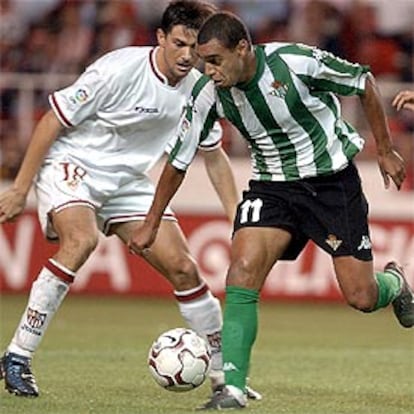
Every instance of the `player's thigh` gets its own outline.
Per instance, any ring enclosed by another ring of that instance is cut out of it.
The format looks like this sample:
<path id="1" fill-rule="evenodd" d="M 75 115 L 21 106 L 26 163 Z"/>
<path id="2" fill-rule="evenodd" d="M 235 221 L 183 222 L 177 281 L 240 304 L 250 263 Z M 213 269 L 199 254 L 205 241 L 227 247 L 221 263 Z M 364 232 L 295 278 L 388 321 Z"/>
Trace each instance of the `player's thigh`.
<path id="1" fill-rule="evenodd" d="M 256 227 L 244 227 L 235 232 L 231 248 L 231 262 L 227 278 L 227 284 L 230 285 L 240 286 L 252 289 L 261 289 L 268 274 L 277 261 L 283 254 L 292 238 L 291 232 L 278 228 Z"/>
<path id="2" fill-rule="evenodd" d="M 350 305 L 362 310 L 370 310 L 375 305 L 377 298 L 377 285 L 374 277 L 373 264 L 372 260 L 364 261 L 351 256 L 342 256 L 338 257 L 334 257 L 333 262 L 338 283 L 345 298 Z"/>
<path id="3" fill-rule="evenodd" d="M 60 243 L 64 243 L 70 239 L 89 239 L 97 241 L 99 231 L 97 225 L 95 211 L 91 207 L 81 206 L 68 207 L 57 212 L 52 211 L 50 215 L 53 226 L 59 237 Z"/>
<path id="4" fill-rule="evenodd" d="M 190 253 L 186 239 L 177 221 L 164 219 L 160 224 L 156 239 L 150 249 L 142 256 L 146 261 L 160 272 L 177 287 L 181 287 L 181 289 L 189 289 L 198 286 L 200 282 L 195 262 Z M 111 228 L 111 232 L 117 234 L 127 244 L 133 232 L 137 232 L 142 225 L 143 221 L 135 221 L 131 222 L 114 224 Z"/>

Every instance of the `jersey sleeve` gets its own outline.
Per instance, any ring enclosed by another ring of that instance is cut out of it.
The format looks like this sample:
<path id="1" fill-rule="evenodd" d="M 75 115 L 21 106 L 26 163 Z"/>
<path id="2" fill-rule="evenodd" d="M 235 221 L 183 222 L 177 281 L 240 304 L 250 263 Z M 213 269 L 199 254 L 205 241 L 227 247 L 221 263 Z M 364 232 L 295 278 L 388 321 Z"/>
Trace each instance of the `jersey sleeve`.
<path id="1" fill-rule="evenodd" d="M 215 149 L 220 147 L 222 143 L 222 137 L 223 131 L 221 126 L 219 122 L 217 121 L 216 121 L 213 126 L 208 135 L 204 140 L 200 142 L 198 147 L 200 150 L 207 151 L 211 151 Z"/>
<path id="2" fill-rule="evenodd" d="M 77 125 L 89 117 L 93 115 L 109 100 L 110 94 L 109 88 L 103 78 L 95 67 L 89 67 L 73 84 L 63 89 L 56 91 L 49 95 L 49 102 L 53 110 L 60 121 L 65 127 L 72 127 Z"/>
<path id="3" fill-rule="evenodd" d="M 198 148 L 206 150 L 211 150 L 221 145 L 222 131 L 221 127 L 218 122 L 218 116 L 216 108 L 216 101 L 213 83 L 208 81 L 208 78 L 202 77 L 195 85 L 185 111 L 181 119 L 174 138 L 169 144 L 167 148 L 169 155 L 169 162 L 176 168 L 180 170 L 186 170 L 193 160 Z"/>
<path id="4" fill-rule="evenodd" d="M 282 58 L 298 77 L 309 87 L 314 90 L 334 93 L 343 96 L 360 95 L 364 93 L 367 75 L 370 71 L 370 67 L 347 61 L 336 56 L 331 53 L 317 48 L 299 44 L 286 46 L 279 51 Z"/>

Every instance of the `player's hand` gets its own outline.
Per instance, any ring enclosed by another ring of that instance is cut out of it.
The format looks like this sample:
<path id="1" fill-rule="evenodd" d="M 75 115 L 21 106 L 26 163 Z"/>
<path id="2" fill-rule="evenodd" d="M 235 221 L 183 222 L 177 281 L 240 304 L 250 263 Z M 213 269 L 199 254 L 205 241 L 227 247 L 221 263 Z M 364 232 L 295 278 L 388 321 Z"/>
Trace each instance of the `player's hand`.
<path id="1" fill-rule="evenodd" d="M 398 93 L 395 97 L 392 103 L 393 106 L 398 110 L 404 109 L 408 109 L 414 111 L 414 91 L 405 90 Z"/>
<path id="2" fill-rule="evenodd" d="M 24 209 L 26 202 L 26 195 L 21 192 L 15 188 L 11 187 L 4 192 L 0 194 L 0 223 L 4 223 L 9 221 L 13 221 Z"/>
<path id="3" fill-rule="evenodd" d="M 154 243 L 158 229 L 158 227 L 153 226 L 148 221 L 144 221 L 142 226 L 135 230 L 130 239 L 128 243 L 128 247 L 130 252 L 134 254 L 138 254 L 144 256 L 148 254 L 150 250 L 151 245 Z"/>
<path id="4" fill-rule="evenodd" d="M 403 158 L 401 156 L 396 150 L 392 150 L 384 154 L 379 156 L 378 159 L 379 167 L 384 180 L 385 188 L 388 189 L 390 185 L 390 177 L 399 191 L 406 176 L 406 170 Z"/>

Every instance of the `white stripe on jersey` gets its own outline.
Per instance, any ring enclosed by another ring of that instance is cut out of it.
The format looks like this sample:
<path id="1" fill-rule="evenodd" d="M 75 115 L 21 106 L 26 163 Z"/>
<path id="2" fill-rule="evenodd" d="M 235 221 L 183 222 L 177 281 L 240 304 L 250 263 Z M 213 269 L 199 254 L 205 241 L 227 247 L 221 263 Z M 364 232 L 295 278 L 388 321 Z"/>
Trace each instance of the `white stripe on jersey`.
<path id="1" fill-rule="evenodd" d="M 356 87 L 362 90 L 365 88 L 365 76 L 359 77 L 358 79 L 354 78 L 349 78 L 349 74 L 346 74 L 341 78 L 341 73 L 342 72 L 335 71 L 325 65 L 321 65 L 317 68 L 321 70 L 318 72 L 312 71 L 315 72 L 311 75 L 316 79 L 327 79 L 331 76 L 336 79 L 340 78 L 341 79 L 340 83 L 342 85 L 352 87 Z M 281 54 L 280 56 L 296 74 L 309 75 L 309 71 L 306 70 L 307 67 L 315 67 L 315 62 L 314 58 L 304 55 L 285 54 Z"/>
<path id="2" fill-rule="evenodd" d="M 302 127 L 292 116 L 284 99 L 280 99 L 274 96 L 269 93 L 269 87 L 273 80 L 273 74 L 266 64 L 264 71 L 264 73 L 259 83 L 259 87 L 274 118 L 283 131 L 284 132 L 294 129 L 296 137 L 290 141 L 295 148 L 297 156 L 297 161 L 300 177 L 311 176 L 316 173 L 316 166 L 313 161 L 313 154 L 303 148 L 309 145 L 309 141 L 307 132 Z M 276 180 L 276 181 L 285 179 L 281 163 L 276 166 L 279 174 L 272 174 L 272 179 Z M 275 147 L 272 151 L 277 154 Z M 277 101 L 277 105 L 275 105 L 275 100 Z"/>
<path id="3" fill-rule="evenodd" d="M 255 141 L 262 151 L 266 159 L 266 164 L 269 168 L 269 170 L 280 170 L 283 178 L 284 178 L 281 168 L 281 164 L 279 154 L 270 136 L 266 134 L 260 121 L 248 100 L 244 99 L 244 95 L 238 88 L 231 88 L 230 91 L 244 122 L 246 129 L 253 135 L 255 131 L 262 131 L 260 139 L 257 134 L 255 140 Z M 252 176 L 253 179 L 258 179 L 260 175 L 255 165 L 255 160 L 253 155 L 252 158 L 253 167 Z"/>

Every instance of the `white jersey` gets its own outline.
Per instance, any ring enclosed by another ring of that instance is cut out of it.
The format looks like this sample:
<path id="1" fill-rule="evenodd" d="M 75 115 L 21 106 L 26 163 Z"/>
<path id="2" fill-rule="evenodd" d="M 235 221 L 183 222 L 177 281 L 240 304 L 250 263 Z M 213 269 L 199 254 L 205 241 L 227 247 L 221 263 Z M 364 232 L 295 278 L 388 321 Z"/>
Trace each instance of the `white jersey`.
<path id="1" fill-rule="evenodd" d="M 49 95 L 49 101 L 56 115 L 65 127 L 50 148 L 36 181 L 36 190 L 39 202 L 38 211 L 42 228 L 48 238 L 55 239 L 57 235 L 50 220 L 50 210 L 57 212 L 72 206 L 86 206 L 95 209 L 98 225 L 106 234 L 112 224 L 144 219 L 153 199 L 155 188 L 146 173 L 162 156 L 170 140 L 175 140 L 175 132 L 194 85 L 201 76 L 195 68 L 175 86 L 171 86 L 157 68 L 155 58 L 157 49 L 150 47 L 128 47 L 108 53 L 87 68 L 73 85 Z M 221 129 L 217 123 L 212 132 L 199 147 L 205 149 L 214 149 L 220 145 Z M 163 219 L 174 219 L 172 210 L 167 208 Z"/>
<path id="2" fill-rule="evenodd" d="M 50 149 L 47 158 L 58 159 L 69 154 L 74 162 L 86 168 L 91 167 L 102 171 L 133 174 L 142 174 L 149 170 L 162 156 L 168 142 L 173 136 L 193 86 L 201 75 L 195 68 L 180 82 L 175 86 L 171 86 L 157 68 L 155 60 L 156 49 L 151 47 L 127 47 L 106 54 L 87 68 L 74 84 L 51 94 L 49 100 L 53 110 L 65 128 Z M 218 125 L 203 146 L 207 148 L 219 145 L 221 131 Z"/>

